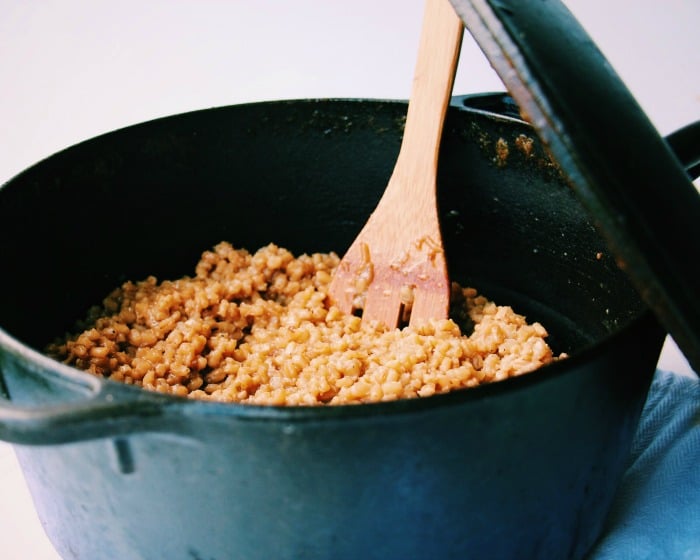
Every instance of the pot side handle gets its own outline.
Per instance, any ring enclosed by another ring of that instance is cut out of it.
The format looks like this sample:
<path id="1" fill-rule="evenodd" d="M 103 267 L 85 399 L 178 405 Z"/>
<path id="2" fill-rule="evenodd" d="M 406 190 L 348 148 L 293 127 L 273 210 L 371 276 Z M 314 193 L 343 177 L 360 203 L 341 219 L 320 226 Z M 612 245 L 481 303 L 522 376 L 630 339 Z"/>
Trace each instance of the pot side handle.
<path id="1" fill-rule="evenodd" d="M 507 92 L 485 92 L 480 93 L 457 95 L 453 96 L 450 101 L 450 105 L 462 109 L 469 109 L 489 113 L 494 113 L 498 115 L 523 120 L 518 104 Z"/>
<path id="2" fill-rule="evenodd" d="M 696 180 L 700 175 L 700 121 L 696 121 L 679 129 L 668 135 L 665 139 L 687 172 L 691 180 Z"/>
<path id="3" fill-rule="evenodd" d="M 0 440 L 10 443 L 28 445 L 54 445 L 149 431 L 177 431 L 177 417 L 181 414 L 173 414 L 182 404 L 145 391 L 117 387 L 115 392 L 105 383 L 96 384 L 97 388 L 82 399 L 58 404 L 45 404 L 23 405 L 12 403 L 4 381 L 3 371 L 0 370 Z"/>

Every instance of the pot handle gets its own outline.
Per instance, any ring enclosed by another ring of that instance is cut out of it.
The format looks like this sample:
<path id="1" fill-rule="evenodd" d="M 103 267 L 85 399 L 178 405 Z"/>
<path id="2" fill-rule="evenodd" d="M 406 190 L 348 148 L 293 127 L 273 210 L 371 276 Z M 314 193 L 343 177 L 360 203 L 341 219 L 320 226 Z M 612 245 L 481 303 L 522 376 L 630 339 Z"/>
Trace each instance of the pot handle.
<path id="1" fill-rule="evenodd" d="M 9 443 L 29 445 L 50 445 L 83 441 L 97 438 L 116 437 L 136 432 L 157 431 L 177 432 L 182 404 L 164 396 L 125 387 L 114 387 L 95 378 L 95 384 L 88 383 L 89 394 L 82 399 L 59 404 L 18 405 L 10 401 L 2 370 L 0 370 L 0 439 Z"/>
<path id="2" fill-rule="evenodd" d="M 700 175 L 700 121 L 696 121 L 677 130 L 666 136 L 665 140 L 671 148 L 692 180 L 697 179 Z M 498 114 L 498 115 L 523 120 L 518 104 L 507 92 L 488 92 L 484 93 L 457 95 L 451 98 L 451 106 Z"/>
<path id="3" fill-rule="evenodd" d="M 694 180 L 700 176 L 700 121 L 696 121 L 679 129 L 668 135 L 665 139 L 685 169 L 691 179 Z"/>
<path id="4" fill-rule="evenodd" d="M 508 93 L 502 92 L 486 92 L 472 94 L 456 95 L 451 98 L 450 105 L 459 108 L 464 109 L 464 108 L 487 112 L 522 120 L 519 107 L 514 99 Z"/>

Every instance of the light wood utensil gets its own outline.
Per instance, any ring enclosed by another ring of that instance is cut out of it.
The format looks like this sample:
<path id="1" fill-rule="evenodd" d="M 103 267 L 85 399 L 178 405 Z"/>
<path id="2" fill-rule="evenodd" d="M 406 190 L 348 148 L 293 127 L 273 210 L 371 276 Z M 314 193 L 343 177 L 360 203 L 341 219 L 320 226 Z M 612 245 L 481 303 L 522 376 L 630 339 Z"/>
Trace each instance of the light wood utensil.
<path id="1" fill-rule="evenodd" d="M 450 100 L 463 34 L 463 23 L 448 0 L 426 0 L 417 59 L 401 148 L 392 174 L 381 200 L 341 261 L 332 280 L 329 292 L 333 302 L 344 312 L 351 313 L 362 306 L 362 321 L 377 320 L 392 328 L 405 321 L 410 308 L 409 325 L 417 325 L 430 319 L 443 319 L 448 317 L 450 288 L 437 211 L 436 189 L 438 154 L 446 110 Z"/>

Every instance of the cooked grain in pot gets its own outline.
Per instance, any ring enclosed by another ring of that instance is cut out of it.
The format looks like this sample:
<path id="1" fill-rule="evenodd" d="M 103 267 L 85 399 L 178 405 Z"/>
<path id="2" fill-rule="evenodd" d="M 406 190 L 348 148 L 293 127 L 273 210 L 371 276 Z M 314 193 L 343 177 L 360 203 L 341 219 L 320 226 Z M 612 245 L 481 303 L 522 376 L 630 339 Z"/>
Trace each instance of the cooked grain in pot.
<path id="1" fill-rule="evenodd" d="M 78 334 L 68 335 L 47 348 L 48 355 L 91 373 L 147 389 L 198 399 L 271 405 L 309 405 L 358 403 L 420 397 L 499 380 L 526 373 L 556 359 L 546 341 L 547 331 L 538 323 L 528 324 L 524 317 L 505 306 L 499 306 L 470 289 L 453 284 L 451 319 L 434 321 L 417 328 L 388 329 L 378 324 L 363 325 L 359 317 L 344 314 L 328 303 L 327 288 L 339 258 L 334 254 L 293 255 L 288 251 L 271 244 L 252 254 L 223 242 L 203 253 L 193 276 L 159 282 L 153 276 L 139 282 L 127 282 L 107 296 L 101 306 L 91 309 Z"/>

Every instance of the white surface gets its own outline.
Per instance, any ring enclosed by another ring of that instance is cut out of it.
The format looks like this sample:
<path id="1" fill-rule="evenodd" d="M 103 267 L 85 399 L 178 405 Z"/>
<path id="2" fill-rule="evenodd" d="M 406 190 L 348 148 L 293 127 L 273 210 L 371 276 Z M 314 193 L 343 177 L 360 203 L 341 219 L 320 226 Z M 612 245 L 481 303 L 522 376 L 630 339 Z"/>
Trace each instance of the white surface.
<path id="1" fill-rule="evenodd" d="M 35 162 L 68 145 L 129 124 L 193 109 L 251 101 L 306 97 L 408 98 L 422 10 L 422 0 L 283 1 L 203 0 L 96 1 L 90 0 L 0 0 L 0 183 Z M 663 135 L 700 117 L 700 45 L 695 34 L 700 15 L 698 0 L 570 0 L 565 1 L 600 47 Z M 0 557 L 6 559 L 54 560 L 58 557 L 43 534 L 10 446 L 0 443 Z M 470 37 L 466 34 L 454 93 L 504 90 L 502 85 Z M 662 357 L 661 366 L 693 375 L 678 349 L 670 341 Z"/>

